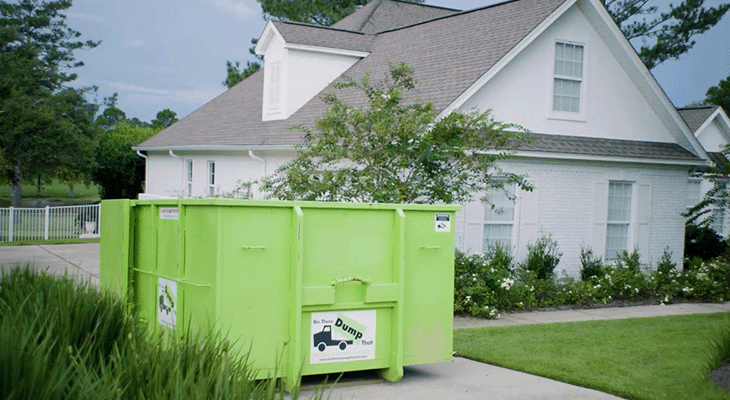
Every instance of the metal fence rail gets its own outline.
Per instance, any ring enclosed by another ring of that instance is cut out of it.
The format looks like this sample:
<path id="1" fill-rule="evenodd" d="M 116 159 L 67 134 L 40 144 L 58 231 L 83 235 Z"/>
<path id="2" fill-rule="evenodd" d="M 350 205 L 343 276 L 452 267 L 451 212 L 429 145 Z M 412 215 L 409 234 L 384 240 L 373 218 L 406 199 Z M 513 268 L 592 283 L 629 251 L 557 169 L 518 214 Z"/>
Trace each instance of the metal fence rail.
<path id="1" fill-rule="evenodd" d="M 37 208 L 0 208 L 0 242 L 39 240 L 48 240 L 98 237 L 99 233 L 100 213 L 100 204 L 92 205 L 68 206 Z"/>

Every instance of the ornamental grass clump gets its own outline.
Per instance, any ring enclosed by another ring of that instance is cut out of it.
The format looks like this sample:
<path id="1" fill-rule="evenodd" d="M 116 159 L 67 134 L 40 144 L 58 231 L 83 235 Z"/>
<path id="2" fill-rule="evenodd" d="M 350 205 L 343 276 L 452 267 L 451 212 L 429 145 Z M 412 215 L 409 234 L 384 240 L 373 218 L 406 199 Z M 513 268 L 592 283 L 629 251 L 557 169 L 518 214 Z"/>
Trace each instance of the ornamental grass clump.
<path id="1" fill-rule="evenodd" d="M 172 331 L 165 330 L 150 332 L 137 316 L 116 297 L 65 276 L 59 277 L 27 267 L 4 271 L 0 277 L 0 399 L 235 399 L 258 400 L 283 398 L 283 390 L 275 380 L 254 381 L 255 374 L 244 355 L 238 354 L 232 345 L 216 331 L 210 330 L 195 335 L 185 331 L 180 337 Z"/>

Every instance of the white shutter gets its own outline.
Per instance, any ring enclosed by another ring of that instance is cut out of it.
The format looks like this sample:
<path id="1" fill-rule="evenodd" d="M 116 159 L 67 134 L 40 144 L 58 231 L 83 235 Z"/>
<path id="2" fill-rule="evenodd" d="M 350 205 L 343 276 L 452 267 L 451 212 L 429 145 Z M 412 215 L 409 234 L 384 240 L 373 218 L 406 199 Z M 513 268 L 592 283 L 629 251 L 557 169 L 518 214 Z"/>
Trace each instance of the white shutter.
<path id="1" fill-rule="evenodd" d="M 518 199 L 519 219 L 519 229 L 513 243 L 515 248 L 515 257 L 522 260 L 526 255 L 527 244 L 536 242 L 539 235 L 539 193 L 536 182 L 531 182 L 535 186 L 532 192 L 520 190 Z"/>
<path id="2" fill-rule="evenodd" d="M 591 247 L 595 255 L 604 255 L 606 244 L 606 230 L 608 206 L 608 182 L 600 182 L 595 184 L 593 200 L 593 210 Z"/>
<path id="3" fill-rule="evenodd" d="M 474 201 L 464 204 L 464 216 L 465 224 L 463 244 L 463 250 L 470 253 L 482 252 L 483 235 L 484 227 L 484 209 L 485 205 L 478 199 Z"/>
<path id="4" fill-rule="evenodd" d="M 647 184 L 638 184 L 637 213 L 637 226 L 635 230 L 635 243 L 639 248 L 640 260 L 645 264 L 651 263 L 650 257 L 651 235 L 651 185 Z"/>

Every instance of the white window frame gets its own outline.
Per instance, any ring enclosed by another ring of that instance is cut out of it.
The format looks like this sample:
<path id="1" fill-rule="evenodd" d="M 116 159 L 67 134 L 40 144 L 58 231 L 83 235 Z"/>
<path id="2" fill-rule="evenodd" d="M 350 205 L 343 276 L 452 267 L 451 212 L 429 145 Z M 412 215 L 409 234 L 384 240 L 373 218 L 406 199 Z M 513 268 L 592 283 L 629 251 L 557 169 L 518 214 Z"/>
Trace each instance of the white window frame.
<path id="1" fill-rule="evenodd" d="M 635 189 L 635 183 L 628 181 L 609 181 L 607 205 L 606 230 L 606 242 L 604 259 L 607 261 L 614 261 L 618 259 L 620 254 L 623 250 L 629 251 L 629 245 L 632 241 L 631 235 L 631 231 L 633 223 L 633 213 L 636 205 L 634 204 L 636 196 Z M 628 204 L 614 204 L 611 200 L 621 197 L 612 193 L 612 188 L 616 185 L 629 186 Z M 612 236 L 619 236 L 612 233 L 618 231 L 619 227 L 622 232 L 625 239 L 623 246 L 612 246 Z M 616 218 L 612 212 L 612 208 L 618 206 L 622 206 L 626 207 L 624 218 Z"/>
<path id="2" fill-rule="evenodd" d="M 207 168 L 208 176 L 207 174 L 208 182 L 208 193 L 209 197 L 214 197 L 216 193 L 215 188 L 215 179 L 216 171 L 215 164 L 216 164 L 214 160 L 207 161 L 208 170 Z"/>
<path id="3" fill-rule="evenodd" d="M 484 213 L 482 244 L 482 252 L 488 252 L 491 246 L 498 242 L 503 244 L 508 249 L 512 249 L 514 242 L 516 206 L 515 196 L 516 190 L 516 183 L 505 184 L 505 189 L 492 189 L 487 192 L 487 197 L 491 201 L 483 203 L 485 208 Z M 501 235 L 499 239 L 493 240 L 488 239 L 487 231 L 492 229 L 509 230 L 508 237 Z"/>
<path id="4" fill-rule="evenodd" d="M 193 171 L 194 163 L 192 159 L 187 159 L 185 160 L 186 170 L 186 195 L 188 198 L 192 197 L 193 181 Z"/>
<path id="5" fill-rule="evenodd" d="M 551 119 L 559 119 L 579 121 L 585 121 L 586 93 L 587 80 L 586 74 L 588 48 L 587 43 L 583 42 L 564 40 L 556 40 L 553 48 L 552 71 L 552 78 L 550 81 L 550 89 L 549 114 Z M 556 110 L 556 93 L 555 89 L 558 81 L 563 82 L 570 82 L 577 83 L 579 87 L 578 93 L 578 112 L 572 111 Z M 562 45 L 578 47 L 582 48 L 581 69 L 579 75 L 571 74 L 566 74 L 556 71 L 559 61 L 575 62 L 570 60 L 558 59 L 558 47 Z"/>

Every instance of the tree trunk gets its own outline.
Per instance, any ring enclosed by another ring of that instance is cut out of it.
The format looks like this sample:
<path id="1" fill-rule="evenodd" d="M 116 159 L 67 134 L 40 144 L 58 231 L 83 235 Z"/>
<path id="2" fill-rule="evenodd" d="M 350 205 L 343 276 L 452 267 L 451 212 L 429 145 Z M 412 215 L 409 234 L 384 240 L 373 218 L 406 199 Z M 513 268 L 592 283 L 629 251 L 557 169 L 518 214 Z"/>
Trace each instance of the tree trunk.
<path id="1" fill-rule="evenodd" d="M 21 186 L 22 182 L 22 160 L 18 159 L 15 166 L 15 173 L 11 183 L 11 205 L 14 207 L 20 207 L 22 198 L 22 190 Z"/>
<path id="2" fill-rule="evenodd" d="M 69 187 L 69 191 L 68 196 L 69 198 L 73 198 L 75 197 L 74 190 L 74 186 L 73 184 L 69 184 L 68 187 Z"/>
<path id="3" fill-rule="evenodd" d="M 36 197 L 40 197 L 41 195 L 41 191 L 42 187 L 41 182 L 41 177 L 39 174 L 37 177 L 37 192 Z"/>

